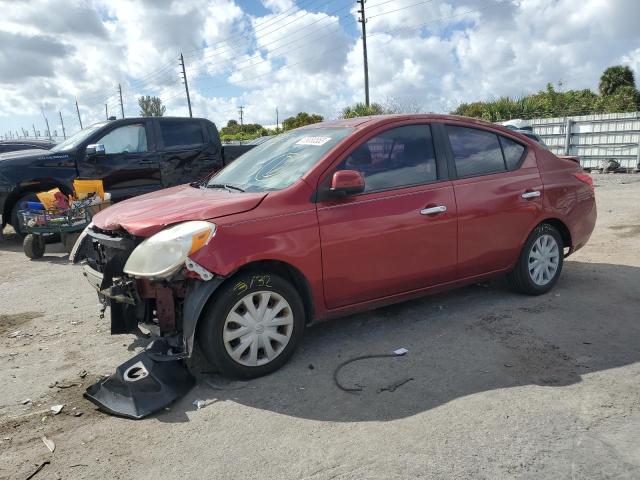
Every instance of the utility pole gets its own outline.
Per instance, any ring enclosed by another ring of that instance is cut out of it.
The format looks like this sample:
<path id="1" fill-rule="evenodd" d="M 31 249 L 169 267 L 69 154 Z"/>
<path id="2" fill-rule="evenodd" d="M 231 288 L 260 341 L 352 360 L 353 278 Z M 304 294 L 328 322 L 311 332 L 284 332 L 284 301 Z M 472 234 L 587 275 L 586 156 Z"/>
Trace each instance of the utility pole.
<path id="1" fill-rule="evenodd" d="M 44 110 L 41 110 L 46 124 L 46 130 L 49 140 L 52 140 L 51 135 L 50 129 L 47 117 L 46 116 L 44 113 Z"/>
<path id="2" fill-rule="evenodd" d="M 123 104 L 122 93 L 121 84 L 118 84 L 118 88 L 120 101 L 121 111 L 122 118 L 124 118 L 124 111 Z"/>
<path id="3" fill-rule="evenodd" d="M 241 131 L 242 133 L 243 121 L 243 112 L 244 106 L 240 106 L 239 109 L 240 123 L 241 127 Z"/>
<path id="4" fill-rule="evenodd" d="M 181 63 L 183 81 L 185 86 L 186 95 L 188 104 L 189 113 L 189 117 L 192 118 L 192 111 L 189 92 L 184 60 L 182 52 L 180 55 L 180 65 Z"/>
<path id="5" fill-rule="evenodd" d="M 367 107 L 370 105 L 369 96 L 369 87 L 368 64 L 367 48 L 366 37 L 366 24 L 367 20 L 365 16 L 365 6 L 366 0 L 356 0 L 360 6 L 360 10 L 357 12 L 360 13 L 360 17 L 358 20 L 362 26 L 363 55 L 364 61 L 364 70 L 365 92 L 365 103 Z"/>
<path id="6" fill-rule="evenodd" d="M 62 116 L 61 111 L 59 111 L 59 115 L 62 129 L 63 137 L 66 141 L 66 133 L 64 125 Z"/>
<path id="7" fill-rule="evenodd" d="M 35 124 L 32 124 L 34 135 L 35 138 L 38 138 L 37 132 L 35 126 Z"/>
<path id="8" fill-rule="evenodd" d="M 108 107 L 106 103 L 105 104 L 105 116 L 107 121 L 109 119 L 108 114 Z"/>
<path id="9" fill-rule="evenodd" d="M 77 99 L 75 103 L 76 106 L 77 114 L 80 126 L 81 131 L 83 128 L 82 122 L 80 114 Z"/>
<path id="10" fill-rule="evenodd" d="M 279 128 L 279 114 L 278 107 L 276 107 L 276 132 Z"/>

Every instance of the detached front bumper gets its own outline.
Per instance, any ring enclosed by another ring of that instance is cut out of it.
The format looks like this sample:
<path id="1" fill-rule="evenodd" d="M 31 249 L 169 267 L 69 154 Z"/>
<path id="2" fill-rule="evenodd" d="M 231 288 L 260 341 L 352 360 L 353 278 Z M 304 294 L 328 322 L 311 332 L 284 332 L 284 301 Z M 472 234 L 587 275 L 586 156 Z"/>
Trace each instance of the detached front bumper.
<path id="1" fill-rule="evenodd" d="M 169 280 L 152 280 L 133 278 L 125 274 L 123 269 L 127 259 L 139 241 L 123 234 L 97 231 L 89 228 L 80 245 L 75 248 L 82 255 L 74 257 L 74 261 L 82 260 L 82 271 L 89 284 L 94 288 L 104 306 L 110 308 L 111 334 L 138 333 L 140 324 L 145 325 L 157 337 L 144 351 L 118 367 L 114 374 L 90 387 L 84 395 L 91 401 L 110 413 L 131 418 L 141 418 L 164 407 L 186 392 L 193 384 L 193 379 L 182 360 L 191 356 L 198 319 L 208 300 L 222 282 L 222 278 L 214 277 L 207 281 L 190 277 L 187 267 Z"/>

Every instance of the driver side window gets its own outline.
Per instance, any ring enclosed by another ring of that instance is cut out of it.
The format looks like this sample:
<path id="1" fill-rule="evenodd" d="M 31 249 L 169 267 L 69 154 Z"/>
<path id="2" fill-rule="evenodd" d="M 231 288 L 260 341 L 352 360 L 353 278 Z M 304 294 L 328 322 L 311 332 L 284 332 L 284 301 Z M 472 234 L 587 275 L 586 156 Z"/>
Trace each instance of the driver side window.
<path id="1" fill-rule="evenodd" d="M 96 142 L 105 145 L 105 154 L 134 153 L 138 153 L 147 152 L 147 144 L 146 131 L 144 125 L 127 125 L 115 129 L 104 136 Z"/>
<path id="2" fill-rule="evenodd" d="M 430 126 L 424 124 L 405 126 L 391 129 L 366 141 L 354 150 L 339 166 L 337 170 L 355 170 L 361 173 L 365 181 L 365 192 L 370 192 L 433 182 L 438 179 L 436 160 Z"/>

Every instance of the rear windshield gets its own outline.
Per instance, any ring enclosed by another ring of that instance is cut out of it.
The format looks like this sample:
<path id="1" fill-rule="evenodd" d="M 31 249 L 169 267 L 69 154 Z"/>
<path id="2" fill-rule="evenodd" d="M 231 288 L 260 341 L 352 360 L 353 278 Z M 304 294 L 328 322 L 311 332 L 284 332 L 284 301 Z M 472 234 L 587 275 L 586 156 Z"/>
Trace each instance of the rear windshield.
<path id="1" fill-rule="evenodd" d="M 288 187 L 310 170 L 329 150 L 355 130 L 351 128 L 343 127 L 341 128 L 316 128 L 295 130 L 278 135 L 243 154 L 211 179 L 208 185 L 227 184 L 250 192 L 278 190 Z"/>

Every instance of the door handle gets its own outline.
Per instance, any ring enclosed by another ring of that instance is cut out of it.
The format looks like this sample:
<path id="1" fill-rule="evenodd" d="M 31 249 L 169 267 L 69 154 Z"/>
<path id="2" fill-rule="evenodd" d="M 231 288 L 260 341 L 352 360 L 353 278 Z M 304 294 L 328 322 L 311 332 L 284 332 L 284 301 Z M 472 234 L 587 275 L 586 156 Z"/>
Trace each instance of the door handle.
<path id="1" fill-rule="evenodd" d="M 529 191 L 522 193 L 521 197 L 524 199 L 528 199 L 540 197 L 541 196 L 541 192 L 536 190 L 537 191 Z"/>
<path id="2" fill-rule="evenodd" d="M 153 164 L 157 162 L 154 160 L 148 160 L 142 159 L 137 162 L 140 164 Z"/>
<path id="3" fill-rule="evenodd" d="M 446 206 L 437 206 L 425 208 L 420 211 L 421 216 L 422 215 L 430 215 L 442 213 L 446 212 L 447 208 Z"/>

